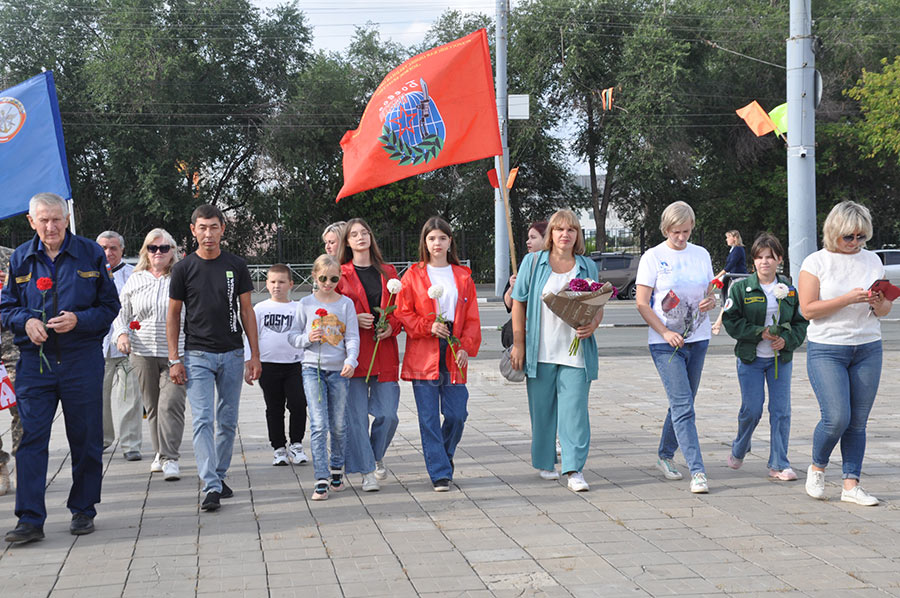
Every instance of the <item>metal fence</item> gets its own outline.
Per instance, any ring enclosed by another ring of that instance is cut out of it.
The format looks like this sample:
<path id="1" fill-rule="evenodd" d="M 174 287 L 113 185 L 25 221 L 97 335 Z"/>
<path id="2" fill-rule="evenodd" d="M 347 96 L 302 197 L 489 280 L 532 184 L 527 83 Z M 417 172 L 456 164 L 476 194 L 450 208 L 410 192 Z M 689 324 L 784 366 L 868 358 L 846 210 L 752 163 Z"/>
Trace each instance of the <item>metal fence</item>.
<path id="1" fill-rule="evenodd" d="M 306 291 L 312 288 L 313 284 L 312 272 L 311 271 L 313 264 L 309 263 L 289 263 L 285 264 L 292 273 L 292 278 L 295 284 L 294 291 Z M 256 292 L 263 292 L 266 288 L 266 283 L 267 273 L 272 264 L 249 264 L 248 267 L 250 271 L 252 281 Z M 417 262 L 411 261 L 404 261 L 400 262 L 387 262 L 396 268 L 398 277 L 402 277 L 406 270 Z M 470 267 L 470 260 L 461 260 L 462 265 Z"/>

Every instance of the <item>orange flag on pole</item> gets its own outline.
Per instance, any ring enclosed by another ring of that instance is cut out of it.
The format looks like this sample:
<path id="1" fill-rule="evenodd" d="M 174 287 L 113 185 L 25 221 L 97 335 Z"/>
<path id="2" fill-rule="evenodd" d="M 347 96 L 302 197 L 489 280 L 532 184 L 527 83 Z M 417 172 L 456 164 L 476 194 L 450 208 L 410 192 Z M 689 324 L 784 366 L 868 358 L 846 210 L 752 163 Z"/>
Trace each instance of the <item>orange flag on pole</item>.
<path id="1" fill-rule="evenodd" d="M 774 131 L 776 127 L 772 120 L 762 107 L 755 100 L 746 106 L 735 111 L 746 123 L 756 136 L 762 136 Z"/>
<path id="2" fill-rule="evenodd" d="M 347 132 L 342 139 L 344 182 L 337 199 L 446 166 L 502 154 L 494 87 L 486 31 L 481 29 L 465 37 L 415 56 L 391 71 L 373 93 L 357 129 Z"/>

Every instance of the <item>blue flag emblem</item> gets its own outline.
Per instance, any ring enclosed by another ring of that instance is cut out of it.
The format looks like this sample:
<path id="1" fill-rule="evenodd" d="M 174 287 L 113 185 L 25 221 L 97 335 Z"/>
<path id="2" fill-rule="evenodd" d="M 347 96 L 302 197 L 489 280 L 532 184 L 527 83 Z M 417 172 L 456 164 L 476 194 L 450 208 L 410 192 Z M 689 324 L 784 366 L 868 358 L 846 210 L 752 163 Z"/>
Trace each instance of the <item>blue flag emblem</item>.
<path id="1" fill-rule="evenodd" d="M 0 219 L 27 212 L 29 199 L 38 192 L 53 192 L 68 200 L 72 197 L 60 116 L 52 72 L 47 71 L 7 90 L 0 91 L 0 172 Z"/>
<path id="2" fill-rule="evenodd" d="M 420 90 L 407 92 L 401 95 L 385 117 L 382 133 L 378 140 L 391 159 L 398 161 L 399 165 L 416 165 L 433 160 L 442 151 L 446 135 L 445 126 L 437 107 L 433 100 L 429 97 L 427 83 L 420 78 L 419 83 Z"/>

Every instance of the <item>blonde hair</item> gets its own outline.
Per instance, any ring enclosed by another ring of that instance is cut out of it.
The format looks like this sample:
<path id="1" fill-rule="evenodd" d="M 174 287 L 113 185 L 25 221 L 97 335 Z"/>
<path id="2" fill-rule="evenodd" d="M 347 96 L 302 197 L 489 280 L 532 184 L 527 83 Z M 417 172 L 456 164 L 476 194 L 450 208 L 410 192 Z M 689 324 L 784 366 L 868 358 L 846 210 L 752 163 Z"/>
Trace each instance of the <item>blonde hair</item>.
<path id="1" fill-rule="evenodd" d="M 553 250 L 553 243 L 552 232 L 557 229 L 567 228 L 571 227 L 577 230 L 577 237 L 573 249 L 574 255 L 583 255 L 585 252 L 585 244 L 582 229 L 577 217 L 570 209 L 560 209 L 552 215 L 548 222 L 544 238 L 543 250 Z"/>
<path id="2" fill-rule="evenodd" d="M 660 230 L 664 238 L 667 238 L 670 229 L 682 223 L 690 222 L 692 227 L 696 221 L 694 212 L 690 205 L 683 201 L 677 201 L 668 205 L 664 210 L 661 216 L 660 225 Z"/>
<path id="3" fill-rule="evenodd" d="M 340 273 L 341 269 L 340 263 L 336 257 L 328 254 L 321 254 L 314 262 L 311 271 L 314 277 L 318 273 L 333 267 Z"/>
<path id="4" fill-rule="evenodd" d="M 739 246 L 743 247 L 742 239 L 741 235 L 739 231 L 735 229 L 736 230 L 731 230 L 726 232 L 727 235 L 731 235 L 735 241 L 734 246 Z"/>
<path id="5" fill-rule="evenodd" d="M 826 250 L 833 252 L 837 251 L 838 240 L 845 235 L 860 233 L 865 235 L 865 241 L 860 243 L 858 247 L 863 248 L 865 244 L 872 236 L 872 223 L 870 211 L 864 205 L 848 200 L 837 204 L 832 208 L 823 225 L 823 243 Z"/>
<path id="6" fill-rule="evenodd" d="M 339 241 L 343 237 L 346 226 L 346 221 L 338 221 L 328 225 L 324 230 L 322 234 L 322 240 L 325 241 L 325 236 L 333 232 Z"/>
<path id="7" fill-rule="evenodd" d="M 171 259 L 164 271 L 164 275 L 168 275 L 174 265 L 178 260 L 178 248 L 172 236 L 164 229 L 160 228 L 156 228 L 148 232 L 139 251 L 139 260 L 133 271 L 137 272 L 150 269 L 148 245 L 159 236 L 163 239 L 163 244 L 171 245 L 170 251 Z"/>

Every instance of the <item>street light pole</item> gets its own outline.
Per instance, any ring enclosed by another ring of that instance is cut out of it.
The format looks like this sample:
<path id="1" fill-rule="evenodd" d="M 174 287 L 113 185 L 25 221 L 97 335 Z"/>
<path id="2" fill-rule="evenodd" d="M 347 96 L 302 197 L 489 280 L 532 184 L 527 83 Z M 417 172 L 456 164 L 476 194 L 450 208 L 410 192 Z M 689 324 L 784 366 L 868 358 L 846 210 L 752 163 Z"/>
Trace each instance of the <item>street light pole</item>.
<path id="1" fill-rule="evenodd" d="M 495 157 L 495 167 L 498 173 L 499 183 L 502 187 L 507 182 L 503 177 L 509 172 L 508 120 L 507 62 L 508 4 L 508 0 L 496 0 L 496 40 L 495 44 L 496 72 L 496 96 L 502 151 L 502 156 Z M 510 255 L 509 250 L 509 239 L 506 218 L 506 211 L 500 189 L 495 189 L 495 225 L 494 229 L 495 245 L 495 296 L 502 296 L 509 276 Z"/>

